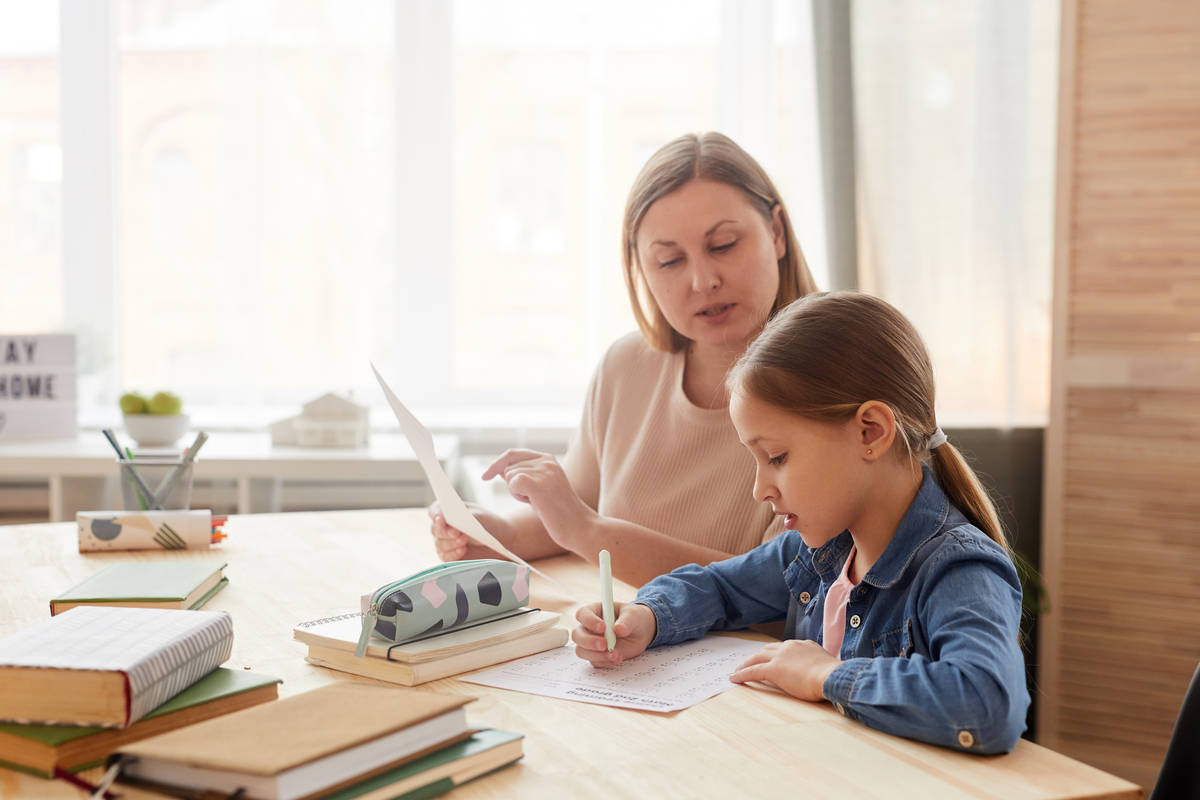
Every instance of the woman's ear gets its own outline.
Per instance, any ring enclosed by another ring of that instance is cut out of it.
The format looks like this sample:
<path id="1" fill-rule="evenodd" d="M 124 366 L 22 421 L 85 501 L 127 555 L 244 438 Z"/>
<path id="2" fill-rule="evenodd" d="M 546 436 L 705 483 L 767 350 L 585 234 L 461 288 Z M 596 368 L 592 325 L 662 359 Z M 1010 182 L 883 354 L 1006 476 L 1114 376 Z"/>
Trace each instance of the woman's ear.
<path id="1" fill-rule="evenodd" d="M 773 239 L 776 258 L 777 261 L 785 257 L 787 250 L 787 244 L 786 229 L 783 220 L 783 208 L 781 204 L 776 203 L 772 210 L 772 219 L 771 228 Z"/>
<path id="2" fill-rule="evenodd" d="M 868 401 L 860 406 L 855 415 L 855 423 L 858 443 L 862 451 L 862 457 L 868 460 L 876 460 L 889 451 L 895 440 L 897 426 L 894 414 L 888 405 L 879 401 Z"/>

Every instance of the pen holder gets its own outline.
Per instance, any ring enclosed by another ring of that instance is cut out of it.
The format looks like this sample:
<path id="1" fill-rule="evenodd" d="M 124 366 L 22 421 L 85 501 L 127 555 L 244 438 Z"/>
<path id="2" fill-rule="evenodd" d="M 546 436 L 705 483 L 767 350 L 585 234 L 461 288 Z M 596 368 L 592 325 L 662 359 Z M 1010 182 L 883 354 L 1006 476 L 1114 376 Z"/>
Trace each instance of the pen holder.
<path id="1" fill-rule="evenodd" d="M 158 459 L 142 457 L 134 461 L 118 461 L 121 474 L 121 486 L 124 509 L 131 511 L 154 510 L 189 510 L 192 487 L 194 463 L 175 459 Z"/>

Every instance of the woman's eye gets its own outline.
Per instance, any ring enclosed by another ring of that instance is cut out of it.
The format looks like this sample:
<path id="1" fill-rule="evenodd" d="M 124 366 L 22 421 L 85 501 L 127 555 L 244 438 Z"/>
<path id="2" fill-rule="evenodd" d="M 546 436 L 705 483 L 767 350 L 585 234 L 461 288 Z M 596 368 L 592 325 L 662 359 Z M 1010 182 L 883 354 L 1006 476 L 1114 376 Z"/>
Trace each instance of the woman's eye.
<path id="1" fill-rule="evenodd" d="M 786 458 L 786 453 L 775 456 L 769 458 L 769 464 L 777 466 L 783 464 Z"/>
<path id="2" fill-rule="evenodd" d="M 671 260 L 663 262 L 660 262 L 660 268 L 664 268 L 676 265 L 683 260 L 680 258 L 676 258 Z"/>
<path id="3" fill-rule="evenodd" d="M 714 252 L 724 252 L 730 250 L 736 244 L 736 240 L 725 244 L 711 247 L 710 249 Z"/>

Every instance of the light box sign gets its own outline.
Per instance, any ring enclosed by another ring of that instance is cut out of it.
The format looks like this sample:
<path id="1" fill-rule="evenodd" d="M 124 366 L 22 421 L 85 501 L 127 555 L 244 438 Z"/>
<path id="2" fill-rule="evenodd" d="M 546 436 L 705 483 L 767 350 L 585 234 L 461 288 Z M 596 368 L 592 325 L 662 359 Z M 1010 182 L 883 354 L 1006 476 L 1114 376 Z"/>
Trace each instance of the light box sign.
<path id="1" fill-rule="evenodd" d="M 76 359 L 75 336 L 71 334 L 48 335 L 0 335 L 0 441 L 27 439 L 74 437 L 77 432 L 76 397 Z"/>

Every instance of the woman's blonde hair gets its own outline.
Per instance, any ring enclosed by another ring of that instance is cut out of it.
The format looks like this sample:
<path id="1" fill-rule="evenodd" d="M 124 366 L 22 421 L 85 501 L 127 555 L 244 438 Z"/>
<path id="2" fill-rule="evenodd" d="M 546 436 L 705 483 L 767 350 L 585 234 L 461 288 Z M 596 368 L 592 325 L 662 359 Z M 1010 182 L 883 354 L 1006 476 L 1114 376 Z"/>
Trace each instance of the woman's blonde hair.
<path id="1" fill-rule="evenodd" d="M 903 459 L 920 458 L 928 461 L 939 486 L 968 520 L 1012 554 L 993 501 L 959 451 L 949 441 L 931 450 L 925 444 L 938 428 L 934 408 L 935 386 L 931 362 L 919 333 L 897 309 L 879 298 L 853 292 L 809 294 L 779 311 L 731 369 L 726 381 L 729 389 L 804 418 L 837 423 L 851 419 L 864 402 L 876 400 L 890 407 L 896 419 L 896 454 Z"/>
<path id="2" fill-rule="evenodd" d="M 729 138 L 717 132 L 683 135 L 660 148 L 643 167 L 630 190 L 625 209 L 622 227 L 622 257 L 625 280 L 635 318 L 645 338 L 656 349 L 673 353 L 683 349 L 688 340 L 670 326 L 647 286 L 637 257 L 636 236 L 646 213 L 658 199 L 679 189 L 692 180 L 720 182 L 740 190 L 771 225 L 775 206 L 780 207 L 787 252 L 778 260 L 779 286 L 772 312 L 813 291 L 816 287 L 797 241 L 786 208 L 768 175 L 756 161 Z"/>

